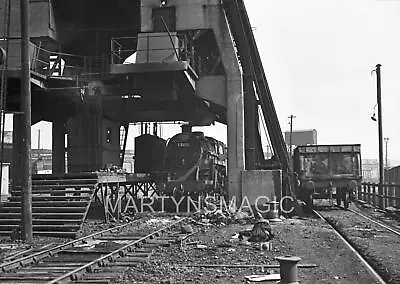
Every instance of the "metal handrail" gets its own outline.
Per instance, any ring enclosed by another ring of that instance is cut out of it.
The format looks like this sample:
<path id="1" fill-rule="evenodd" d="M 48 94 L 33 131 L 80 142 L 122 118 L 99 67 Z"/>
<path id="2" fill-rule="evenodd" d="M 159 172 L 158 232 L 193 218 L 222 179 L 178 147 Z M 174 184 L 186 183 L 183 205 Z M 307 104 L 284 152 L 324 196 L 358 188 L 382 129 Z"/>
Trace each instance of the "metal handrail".
<path id="1" fill-rule="evenodd" d="M 188 61 L 191 67 L 197 74 L 201 74 L 201 60 L 195 56 L 194 52 L 189 46 L 185 37 L 181 35 L 177 35 L 179 41 L 170 43 L 171 47 L 160 48 L 148 46 L 143 49 L 138 49 L 136 45 L 138 38 L 137 36 L 131 37 L 119 37 L 111 38 L 110 45 L 110 52 L 102 56 L 88 56 L 48 50 L 30 41 L 31 55 L 31 70 L 43 76 L 60 77 L 75 77 L 84 74 L 98 73 L 107 71 L 109 67 L 108 63 L 115 64 L 121 64 L 130 56 L 136 52 L 144 52 L 148 55 L 152 52 L 169 51 L 164 59 L 161 58 L 160 61 L 167 60 L 171 55 L 179 61 Z M 21 55 L 18 54 L 14 55 L 9 55 L 7 61 L 14 63 L 8 66 L 8 70 L 19 70 L 20 68 L 18 59 Z M 147 40 L 154 38 L 168 38 L 168 35 L 157 35 L 147 34 Z M 130 41 L 130 44 L 124 43 L 124 41 Z M 9 39 L 12 41 L 19 39 Z"/>
<path id="2" fill-rule="evenodd" d="M 170 35 L 166 34 L 155 34 L 146 34 L 147 42 L 147 48 L 141 49 L 137 48 L 133 48 L 127 44 L 124 44 L 124 41 L 134 42 L 138 42 L 139 37 L 135 36 L 129 37 L 117 37 L 111 38 L 111 60 L 112 64 L 122 64 L 127 58 L 135 53 L 141 52 L 145 52 L 147 60 L 148 61 L 149 56 L 150 52 L 165 51 L 170 51 L 178 61 L 188 61 L 192 68 L 196 73 L 199 73 L 198 67 L 201 65 L 197 63 L 196 57 L 190 49 L 187 44 L 187 40 L 182 36 L 178 34 L 177 36 L 178 40 L 176 44 L 171 40 Z M 171 45 L 171 47 L 164 48 L 150 47 L 149 44 L 149 38 L 168 38 L 168 41 Z M 164 58 L 165 61 L 168 58 Z M 164 60 L 160 60 L 161 62 Z"/>
<path id="3" fill-rule="evenodd" d="M 74 77 L 83 73 L 89 73 L 96 62 L 103 64 L 106 60 L 108 56 L 87 56 L 55 51 L 50 51 L 30 41 L 31 55 L 31 70 L 41 75 L 46 76 Z M 13 55 L 9 54 L 7 58 L 8 62 L 14 62 L 14 66 L 10 63 L 7 70 L 20 70 L 19 61 L 20 54 Z M 59 68 L 63 68 L 64 74 L 60 72 L 50 72 L 55 63 L 52 59 L 53 56 L 56 60 L 61 59 Z M 10 41 L 17 40 L 19 39 L 10 39 Z"/>

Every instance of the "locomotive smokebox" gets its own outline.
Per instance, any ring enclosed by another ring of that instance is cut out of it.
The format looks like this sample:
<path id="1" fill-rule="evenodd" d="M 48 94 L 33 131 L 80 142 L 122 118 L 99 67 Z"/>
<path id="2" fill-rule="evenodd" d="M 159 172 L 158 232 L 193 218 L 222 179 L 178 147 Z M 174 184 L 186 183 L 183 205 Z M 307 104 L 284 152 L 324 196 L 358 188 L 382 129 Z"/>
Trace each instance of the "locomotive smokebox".
<path id="1" fill-rule="evenodd" d="M 183 124 L 182 126 L 181 124 L 182 133 L 191 133 L 192 131 L 192 126 L 187 124 Z"/>

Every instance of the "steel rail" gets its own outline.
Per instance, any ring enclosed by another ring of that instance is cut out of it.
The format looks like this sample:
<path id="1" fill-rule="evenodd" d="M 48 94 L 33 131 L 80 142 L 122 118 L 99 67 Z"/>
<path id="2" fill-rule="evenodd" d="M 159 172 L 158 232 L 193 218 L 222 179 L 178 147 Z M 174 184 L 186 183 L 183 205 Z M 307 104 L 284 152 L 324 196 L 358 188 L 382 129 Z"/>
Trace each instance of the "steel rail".
<path id="1" fill-rule="evenodd" d="M 66 243 L 59 245 L 55 247 L 32 254 L 6 263 L 0 264 L 0 271 L 5 272 L 9 270 L 35 262 L 45 257 L 53 255 L 63 250 L 64 248 L 88 239 L 105 234 L 105 233 L 110 232 L 116 231 L 128 226 L 132 225 L 138 222 L 140 220 L 134 220 L 134 221 L 121 225 L 94 233 Z"/>
<path id="2" fill-rule="evenodd" d="M 395 230 L 391 228 L 388 226 L 384 225 L 384 224 L 374 220 L 371 218 L 363 214 L 358 212 L 351 209 L 347 209 L 347 211 L 349 211 L 358 215 L 379 226 L 380 226 L 393 233 L 399 236 L 400 236 L 400 231 Z"/>
<path id="3" fill-rule="evenodd" d="M 326 218 L 325 218 L 320 214 L 317 211 L 313 210 L 313 213 L 328 224 L 334 231 L 335 233 L 343 242 L 357 257 L 363 264 L 368 270 L 369 273 L 381 284 L 387 284 L 378 273 L 367 261 L 351 244 L 347 241 L 341 232 L 340 232 L 333 226 L 328 222 Z"/>
<path id="4" fill-rule="evenodd" d="M 78 280 L 77 274 L 85 270 L 88 272 L 92 272 L 91 268 L 93 265 L 104 266 L 104 261 L 113 262 L 115 259 L 115 257 L 123 257 L 126 251 L 130 252 L 133 249 L 130 247 L 137 245 L 146 240 L 155 236 L 158 236 L 164 231 L 189 218 L 188 217 L 184 217 L 179 220 L 158 230 L 151 233 L 137 240 L 132 241 L 110 253 L 92 261 L 64 274 L 53 280 L 46 282 L 46 284 L 58 284 L 64 282 L 59 282 L 69 278 L 73 281 Z"/>

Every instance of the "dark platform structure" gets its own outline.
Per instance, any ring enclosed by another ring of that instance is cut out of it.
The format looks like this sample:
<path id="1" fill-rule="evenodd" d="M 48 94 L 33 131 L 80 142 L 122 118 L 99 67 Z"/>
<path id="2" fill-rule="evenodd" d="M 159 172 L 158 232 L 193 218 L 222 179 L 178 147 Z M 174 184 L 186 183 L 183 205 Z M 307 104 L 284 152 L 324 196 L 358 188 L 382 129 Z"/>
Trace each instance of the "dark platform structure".
<path id="1" fill-rule="evenodd" d="M 129 122 L 184 121 L 193 126 L 206 126 L 218 121 L 227 125 L 228 155 L 228 194 L 240 201 L 250 187 L 250 183 L 262 186 L 264 182 L 253 183 L 247 177 L 268 177 L 273 175 L 243 174 L 247 171 L 268 171 L 261 144 L 261 130 L 259 126 L 259 117 L 263 117 L 277 164 L 274 169 L 282 176 L 290 170 L 284 141 L 266 78 L 243 0 L 201 0 L 191 1 L 169 0 L 29 0 L 31 36 L 30 48 L 32 104 L 32 124 L 45 120 L 53 123 L 53 177 L 45 180 L 34 179 L 34 191 L 47 190 L 60 175 L 97 171 L 107 165 L 122 165 Z M 11 0 L 8 40 L 0 41 L 0 45 L 8 51 L 7 69 L 3 68 L 7 83 L 6 111 L 14 114 L 14 155 L 12 180 L 14 189 L 12 200 L 17 200 L 17 193 L 20 182 L 18 174 L 23 157 L 19 157 L 22 122 L 18 119 L 20 110 L 20 54 L 21 42 L 18 1 Z M 7 26 L 6 19 L 0 19 L 0 34 L 5 35 Z M 44 206 L 33 211 L 34 215 L 47 210 Z M 58 202 L 54 194 L 44 201 Z M 98 184 L 98 180 L 92 185 L 85 185 L 92 191 Z M 6 7 L 0 5 L 0 15 L 5 14 Z M 34 202 L 41 202 L 40 196 L 34 196 Z M 66 185 L 61 185 L 59 190 L 67 190 Z M 65 153 L 67 153 L 67 170 L 65 166 Z M 65 135 L 68 142 L 65 147 Z"/>

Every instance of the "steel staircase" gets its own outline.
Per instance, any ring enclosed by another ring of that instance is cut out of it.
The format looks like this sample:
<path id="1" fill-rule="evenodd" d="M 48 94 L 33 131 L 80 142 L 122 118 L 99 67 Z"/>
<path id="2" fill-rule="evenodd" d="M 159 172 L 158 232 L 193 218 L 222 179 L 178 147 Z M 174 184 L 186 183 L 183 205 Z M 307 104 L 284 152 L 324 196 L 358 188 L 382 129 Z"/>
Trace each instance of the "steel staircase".
<path id="1" fill-rule="evenodd" d="M 73 175 L 36 175 L 32 177 L 32 212 L 33 234 L 43 236 L 68 237 L 74 238 L 80 230 L 88 212 L 98 181 L 96 174 L 81 174 Z M 21 188 L 14 187 L 7 202 L 0 204 L 0 235 L 11 235 L 11 233 L 20 230 L 21 226 Z"/>

